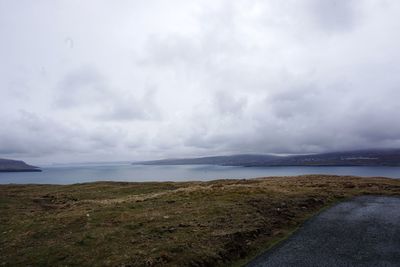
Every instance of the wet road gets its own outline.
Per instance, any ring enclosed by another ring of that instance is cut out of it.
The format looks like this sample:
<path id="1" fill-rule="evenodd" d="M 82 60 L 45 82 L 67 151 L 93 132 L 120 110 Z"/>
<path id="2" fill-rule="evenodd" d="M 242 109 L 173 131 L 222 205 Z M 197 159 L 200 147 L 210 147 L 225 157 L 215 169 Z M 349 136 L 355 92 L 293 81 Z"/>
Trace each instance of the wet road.
<path id="1" fill-rule="evenodd" d="M 309 221 L 295 234 L 287 240 L 270 251 L 262 255 L 248 265 L 248 267 L 281 266 L 370 266 L 400 266 L 400 197 L 361 196 L 339 204 L 323 212 Z"/>

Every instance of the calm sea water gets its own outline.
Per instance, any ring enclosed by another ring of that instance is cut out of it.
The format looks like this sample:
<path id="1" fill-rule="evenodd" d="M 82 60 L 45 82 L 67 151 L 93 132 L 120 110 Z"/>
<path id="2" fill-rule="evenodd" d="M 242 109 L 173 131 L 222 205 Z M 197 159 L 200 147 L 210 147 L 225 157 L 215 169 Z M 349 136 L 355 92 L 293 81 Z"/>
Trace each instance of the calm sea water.
<path id="1" fill-rule="evenodd" d="M 118 165 L 103 165 L 99 166 L 89 165 L 71 166 L 43 167 L 41 172 L 0 173 L 0 184 L 7 184 L 11 183 L 22 184 L 28 183 L 43 184 L 68 184 L 98 181 L 129 181 L 134 182 L 157 181 L 203 181 L 228 178 L 232 179 L 249 178 L 272 176 L 288 176 L 310 174 L 329 174 L 340 175 L 371 176 L 380 176 L 394 178 L 400 178 L 400 167 L 236 167 L 205 165 L 163 166 L 153 166 L 120 164 Z"/>

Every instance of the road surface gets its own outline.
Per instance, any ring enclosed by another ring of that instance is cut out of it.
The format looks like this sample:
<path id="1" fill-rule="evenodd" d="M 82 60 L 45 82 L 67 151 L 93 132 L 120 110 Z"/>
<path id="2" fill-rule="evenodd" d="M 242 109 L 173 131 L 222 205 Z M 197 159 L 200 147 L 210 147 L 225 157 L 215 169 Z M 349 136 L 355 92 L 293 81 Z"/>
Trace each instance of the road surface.
<path id="1" fill-rule="evenodd" d="M 248 267 L 308 266 L 400 266 L 400 198 L 396 197 L 368 196 L 362 196 L 336 205 L 306 222 L 304 226 L 286 241 L 249 263 Z"/>

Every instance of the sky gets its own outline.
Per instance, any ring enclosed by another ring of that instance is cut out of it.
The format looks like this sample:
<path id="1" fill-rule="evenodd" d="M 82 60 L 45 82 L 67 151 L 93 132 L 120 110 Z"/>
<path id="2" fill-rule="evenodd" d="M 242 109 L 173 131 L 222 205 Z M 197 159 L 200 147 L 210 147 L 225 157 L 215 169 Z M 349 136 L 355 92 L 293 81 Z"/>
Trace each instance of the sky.
<path id="1" fill-rule="evenodd" d="M 22 159 L 35 164 L 71 162 L 137 160 L 246 153 L 276 153 L 281 154 L 310 153 L 358 149 L 400 147 L 400 1 L 394 0 L 190 0 L 114 0 L 0 0 L 0 158 Z"/>

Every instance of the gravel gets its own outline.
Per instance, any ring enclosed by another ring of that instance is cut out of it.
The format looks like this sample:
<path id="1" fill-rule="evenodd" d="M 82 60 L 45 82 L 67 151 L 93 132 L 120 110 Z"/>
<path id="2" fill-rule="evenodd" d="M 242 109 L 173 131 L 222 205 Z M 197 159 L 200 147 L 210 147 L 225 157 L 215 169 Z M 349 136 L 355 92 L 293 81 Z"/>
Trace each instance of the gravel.
<path id="1" fill-rule="evenodd" d="M 300 230 L 281 244 L 257 258 L 246 266 L 248 267 L 275 266 L 390 266 L 400 266 L 400 197 L 363 196 L 338 204 L 323 212 L 307 222 Z"/>

